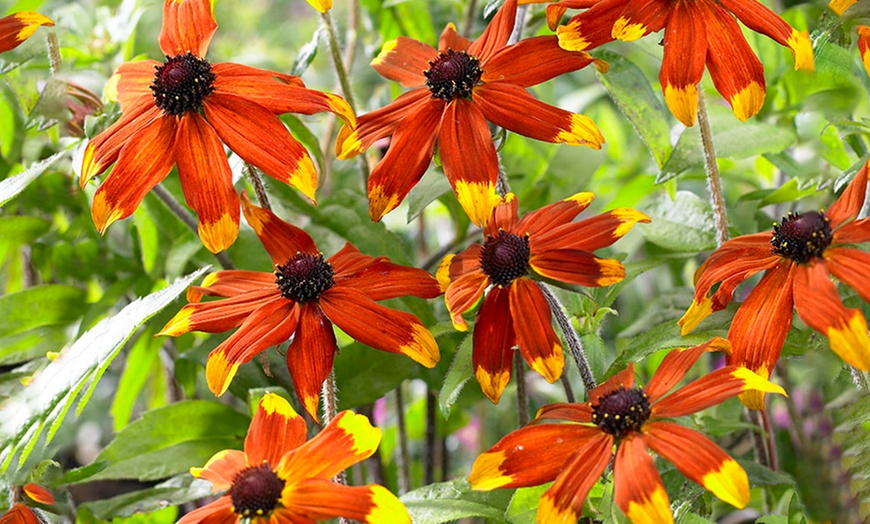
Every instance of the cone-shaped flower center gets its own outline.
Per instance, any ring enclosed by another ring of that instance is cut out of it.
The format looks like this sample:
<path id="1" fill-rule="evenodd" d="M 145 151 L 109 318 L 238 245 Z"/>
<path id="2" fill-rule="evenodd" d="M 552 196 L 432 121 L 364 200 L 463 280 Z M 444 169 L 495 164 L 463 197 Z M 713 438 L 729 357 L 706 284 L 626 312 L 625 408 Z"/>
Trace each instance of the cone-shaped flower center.
<path id="1" fill-rule="evenodd" d="M 275 273 L 276 277 L 275 281 L 282 295 L 286 298 L 300 303 L 318 299 L 322 293 L 334 286 L 334 273 L 332 265 L 324 259 L 322 254 L 315 255 L 304 253 L 298 253 L 284 264 L 277 265 Z"/>
<path id="2" fill-rule="evenodd" d="M 639 387 L 628 389 L 621 385 L 619 389 L 598 398 L 592 405 L 592 420 L 601 430 L 620 438 L 633 431 L 638 433 L 641 427 L 648 419 L 650 415 L 650 406 L 648 396 L 644 393 L 643 389 Z"/>
<path id="3" fill-rule="evenodd" d="M 472 93 L 472 88 L 480 82 L 483 71 L 480 67 L 478 59 L 464 51 L 455 51 L 450 49 L 446 52 L 441 52 L 437 58 L 429 62 L 430 69 L 423 72 L 427 79 L 426 84 L 434 98 L 439 98 L 449 101 L 459 98 L 469 98 Z"/>
<path id="4" fill-rule="evenodd" d="M 480 266 L 483 272 L 489 276 L 493 284 L 501 286 L 507 286 L 515 279 L 528 273 L 530 252 L 528 236 L 520 236 L 500 230 L 497 236 L 488 236 L 480 255 Z"/>
<path id="5" fill-rule="evenodd" d="M 164 111 L 168 115 L 180 116 L 189 111 L 197 111 L 201 110 L 204 100 L 214 89 L 213 84 L 215 76 L 211 71 L 211 66 L 207 60 L 198 57 L 189 52 L 183 55 L 168 56 L 163 65 L 155 67 L 156 71 L 153 82 L 150 88 L 155 99 L 156 106 Z"/>
<path id="6" fill-rule="evenodd" d="M 235 478 L 229 491 L 232 502 L 234 512 L 244 517 L 252 517 L 268 515 L 278 505 L 285 482 L 270 467 L 267 463 L 259 466 L 252 466 L 239 472 Z"/>
<path id="7" fill-rule="evenodd" d="M 788 258 L 797 263 L 804 264 L 815 258 L 821 258 L 826 248 L 831 244 L 832 236 L 830 221 L 823 212 L 807 212 L 800 214 L 790 213 L 782 219 L 782 224 L 774 224 L 774 231 L 770 241 L 773 247 L 773 253 Z"/>

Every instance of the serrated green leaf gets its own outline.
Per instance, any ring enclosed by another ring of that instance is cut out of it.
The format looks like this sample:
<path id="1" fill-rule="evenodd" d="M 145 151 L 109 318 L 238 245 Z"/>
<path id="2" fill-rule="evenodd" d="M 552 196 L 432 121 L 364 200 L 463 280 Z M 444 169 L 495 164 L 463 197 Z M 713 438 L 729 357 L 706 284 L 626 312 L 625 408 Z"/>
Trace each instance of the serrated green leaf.
<path id="1" fill-rule="evenodd" d="M 667 249 L 677 252 L 696 252 L 714 248 L 716 244 L 714 218 L 709 203 L 689 191 L 678 191 L 673 200 L 667 196 L 662 196 L 651 205 L 643 210 L 652 220 L 650 227 L 641 228 L 641 232 L 648 241 Z"/>
<path id="2" fill-rule="evenodd" d="M 79 392 L 94 376 L 96 371 L 108 365 L 134 331 L 145 321 L 164 308 L 186 290 L 188 285 L 207 271 L 206 267 L 178 280 L 166 288 L 139 299 L 123 308 L 119 313 L 102 321 L 61 352 L 58 358 L 34 376 L 28 387 L 18 391 L 7 400 L 0 412 L 0 465 L 0 471 L 6 471 L 16 455 L 20 453 L 18 461 L 19 465 L 23 463 L 39 439 L 46 424 L 54 425 L 67 410 Z M 46 444 L 51 440 L 50 435 L 46 440 Z"/>
<path id="3" fill-rule="evenodd" d="M 643 72 L 631 61 L 613 52 L 601 51 L 596 55 L 610 64 L 607 73 L 598 73 L 599 80 L 622 113 L 628 120 L 655 160 L 659 168 L 663 167 L 672 151 L 668 113 L 662 106 Z"/>
<path id="4" fill-rule="evenodd" d="M 80 317 L 85 303 L 86 294 L 84 290 L 73 286 L 57 285 L 44 285 L 26 289 L 0 297 L 0 336 L 6 337 L 18 334 L 38 327 L 70 323 Z"/>
<path id="5" fill-rule="evenodd" d="M 59 159 L 67 154 L 67 151 L 61 151 L 49 157 L 34 163 L 22 172 L 4 180 L 0 181 L 0 208 L 16 196 L 22 191 L 34 180 Z"/>
<path id="6" fill-rule="evenodd" d="M 456 401 L 464 386 L 473 375 L 472 359 L 473 345 L 473 337 L 469 334 L 463 340 L 456 351 L 439 393 L 439 406 L 443 416 L 447 418 L 450 414 L 453 405 Z"/>
<path id="7" fill-rule="evenodd" d="M 504 516 L 513 492 L 509 490 L 495 490 L 487 492 L 473 491 L 465 478 L 452 481 L 432 484 L 409 492 L 400 497 L 411 515 L 413 521 L 417 524 L 439 524 L 463 518 L 481 517 L 489 519 L 491 522 L 508 523 Z"/>

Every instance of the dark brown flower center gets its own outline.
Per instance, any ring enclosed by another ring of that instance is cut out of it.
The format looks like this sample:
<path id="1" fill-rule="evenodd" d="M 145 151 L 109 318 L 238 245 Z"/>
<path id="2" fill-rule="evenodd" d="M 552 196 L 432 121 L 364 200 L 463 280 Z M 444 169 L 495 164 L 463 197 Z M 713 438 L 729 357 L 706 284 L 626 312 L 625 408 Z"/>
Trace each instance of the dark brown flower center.
<path id="1" fill-rule="evenodd" d="M 162 66 L 155 66 L 156 71 L 153 82 L 150 88 L 155 99 L 156 106 L 164 111 L 168 115 L 180 116 L 189 111 L 200 111 L 206 97 L 214 90 L 213 83 L 216 77 L 211 71 L 211 66 L 207 60 L 198 57 L 189 52 L 183 55 L 168 56 Z"/>
<path id="2" fill-rule="evenodd" d="M 236 476 L 229 491 L 232 502 L 234 512 L 244 517 L 264 516 L 270 514 L 278 504 L 285 482 L 272 470 L 268 464 L 257 466 L 252 466 L 239 472 Z"/>
<path id="3" fill-rule="evenodd" d="M 592 420 L 599 428 L 619 439 L 632 431 L 639 432 L 642 426 L 648 419 L 650 415 L 650 406 L 648 396 L 644 393 L 643 389 L 638 387 L 627 389 L 622 385 L 619 389 L 599 397 L 592 405 Z"/>
<path id="4" fill-rule="evenodd" d="M 823 212 L 810 212 L 799 214 L 790 213 L 783 218 L 781 224 L 775 224 L 771 241 L 773 253 L 788 258 L 797 263 L 804 264 L 815 258 L 820 258 L 832 240 L 832 231 L 830 221 Z"/>
<path id="5" fill-rule="evenodd" d="M 322 293 L 334 286 L 334 273 L 332 265 L 324 259 L 322 254 L 315 255 L 304 253 L 299 253 L 284 264 L 277 265 L 275 273 L 276 277 L 275 281 L 282 295 L 286 298 L 300 303 L 318 299 Z"/>
<path id="6" fill-rule="evenodd" d="M 515 279 L 527 274 L 529 266 L 529 259 L 530 255 L 529 240 L 527 236 L 520 236 L 500 230 L 497 236 L 488 236 L 480 255 L 480 266 L 483 272 L 489 276 L 493 284 L 501 286 L 507 286 Z"/>
<path id="7" fill-rule="evenodd" d="M 423 72 L 427 79 L 426 84 L 432 94 L 432 98 L 439 98 L 449 101 L 459 98 L 469 98 L 472 93 L 472 88 L 479 83 L 483 72 L 476 57 L 470 55 L 465 51 L 455 51 L 450 49 L 446 52 L 441 52 L 436 59 L 429 62 L 430 69 Z"/>

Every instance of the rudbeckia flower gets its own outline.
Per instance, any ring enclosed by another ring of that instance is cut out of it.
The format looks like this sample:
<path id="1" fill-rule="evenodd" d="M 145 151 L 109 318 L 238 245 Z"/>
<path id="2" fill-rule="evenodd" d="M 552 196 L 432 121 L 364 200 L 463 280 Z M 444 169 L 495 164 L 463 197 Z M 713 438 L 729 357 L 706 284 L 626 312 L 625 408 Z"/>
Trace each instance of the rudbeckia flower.
<path id="1" fill-rule="evenodd" d="M 201 287 L 190 287 L 187 297 L 190 302 L 162 329 L 160 335 L 176 336 L 192 331 L 217 333 L 239 328 L 234 334 L 212 351 L 207 360 L 206 377 L 211 391 L 220 396 L 227 390 L 238 368 L 263 350 L 293 338 L 286 355 L 288 367 L 297 394 L 310 414 L 316 419 L 320 388 L 332 368 L 336 346 L 333 323 L 357 341 L 383 351 L 404 354 L 427 367 L 433 367 L 439 360 L 438 348 L 430 332 L 414 315 L 378 305 L 376 301 L 406 296 L 433 298 L 441 294 L 438 281 L 424 270 L 392 264 L 386 257 L 374 258 L 361 253 L 350 243 L 326 260 L 309 235 L 302 230 L 281 220 L 270 211 L 254 206 L 243 194 L 242 203 L 246 219 L 255 231 L 275 264 L 275 271 L 269 273 L 238 270 L 221 271 L 206 276 Z M 221 297 L 226 300 L 200 302 L 203 295 Z"/>
<path id="2" fill-rule="evenodd" d="M 672 463 L 682 474 L 709 490 L 722 500 L 738 508 L 746 507 L 750 496 L 747 475 L 740 465 L 703 434 L 667 420 L 691 414 L 720 403 L 742 391 L 755 390 L 785 394 L 782 389 L 744 368 L 729 366 L 718 369 L 665 396 L 683 377 L 706 350 L 728 350 L 728 341 L 717 338 L 689 349 L 675 349 L 668 354 L 646 387 L 636 386 L 632 365 L 589 392 L 590 402 L 579 404 L 559 403 L 542 407 L 534 423 L 509 434 L 475 460 L 469 480 L 474 490 L 533 486 L 556 480 L 544 493 L 539 503 L 537 518 L 539 523 L 575 523 L 580 516 L 586 496 L 604 472 L 616 448 L 613 466 L 614 497 L 617 504 L 633 523 L 666 524 L 674 522 L 669 500 L 648 448 Z"/>
<path id="3" fill-rule="evenodd" d="M 487 122 L 538 140 L 600 148 L 605 139 L 588 117 L 559 109 L 537 100 L 525 89 L 562 74 L 583 68 L 594 61 L 588 54 L 564 52 L 552 36 L 530 38 L 513 45 L 507 45 L 515 21 L 517 0 L 507 0 L 480 37 L 473 42 L 457 34 L 452 23 L 441 33 L 438 49 L 406 37 L 387 42 L 371 64 L 381 75 L 412 89 L 385 107 L 359 117 L 356 128 L 346 124 L 339 134 L 337 157 L 346 158 L 368 149 L 375 141 L 391 135 L 392 141 L 386 154 L 373 170 L 368 181 L 371 219 L 377 221 L 400 204 L 428 167 L 437 145 L 444 171 L 464 209 L 474 223 L 481 225 L 488 219 L 498 199 L 495 190 L 499 162 Z"/>
<path id="4" fill-rule="evenodd" d="M 508 194 L 504 202 L 495 207 L 484 231 L 485 243 L 472 245 L 457 256 L 449 255 L 441 262 L 437 275 L 445 294 L 446 304 L 456 329 L 463 331 L 469 327 L 461 315 L 474 306 L 489 288 L 478 313 L 473 336 L 473 365 L 476 377 L 483 391 L 492 402 L 497 403 L 511 376 L 514 344 L 518 346 L 527 363 L 551 383 L 561 376 L 564 362 L 561 344 L 551 325 L 551 312 L 545 297 L 532 278 L 542 278 L 589 287 L 610 285 L 623 279 L 626 271 L 619 261 L 595 257 L 593 251 L 610 245 L 627 233 L 638 222 L 649 222 L 649 217 L 630 209 L 618 209 L 578 222 L 571 221 L 588 206 L 594 197 L 593 193 L 579 193 L 564 200 L 529 213 L 518 219 L 518 203 L 513 194 Z"/>
<path id="5" fill-rule="evenodd" d="M 799 318 L 811 328 L 828 337 L 831 349 L 849 364 L 863 371 L 870 371 L 870 340 L 866 321 L 860 310 L 844 307 L 830 275 L 853 288 L 866 301 L 870 301 L 870 282 L 867 271 L 870 266 L 870 254 L 848 246 L 870 240 L 870 219 L 854 220 L 863 206 L 867 186 L 868 168 L 866 163 L 840 197 L 827 211 L 810 211 L 786 216 L 772 231 L 737 237 L 726 242 L 714 252 L 695 274 L 695 291 L 693 303 L 679 322 L 683 334 L 690 332 L 710 313 L 723 309 L 731 300 L 735 288 L 753 274 L 764 271 L 764 275 L 739 308 L 732 321 L 728 336 L 734 351 L 728 358 L 729 364 L 744 366 L 765 377 L 769 376 L 779 356 L 796 310 Z M 764 409 L 763 394 L 741 394 L 742 402 L 752 409 Z M 718 282 L 719 286 L 715 292 L 710 291 Z"/>
<path id="6" fill-rule="evenodd" d="M 673 115 L 688 127 L 696 122 L 698 86 L 707 67 L 716 89 L 728 100 L 736 117 L 744 121 L 758 112 L 764 104 L 766 89 L 763 65 L 748 44 L 735 17 L 752 31 L 765 35 L 791 50 L 795 61 L 795 69 L 814 70 L 812 47 L 807 33 L 795 30 L 779 16 L 757 0 L 565 0 L 555 3 L 547 12 L 551 28 L 555 28 L 566 8 L 589 8 L 571 18 L 567 24 L 556 28 L 560 45 L 567 50 L 588 50 L 616 39 L 632 41 L 654 32 L 665 29 L 663 60 L 659 77 L 667 104 Z"/>
<path id="7" fill-rule="evenodd" d="M 44 520 L 39 516 L 29 507 L 21 502 L 15 502 L 9 510 L 0 517 L 0 524 L 43 524 Z M 49 505 L 54 504 L 54 497 L 46 490 L 42 487 L 34 483 L 28 483 L 20 488 L 22 493 L 32 500 L 40 504 Z"/>
<path id="8" fill-rule="evenodd" d="M 123 116 L 89 143 L 85 151 L 80 180 L 82 185 L 114 164 L 114 168 L 96 192 L 92 209 L 93 220 L 101 233 L 112 223 L 133 213 L 145 195 L 177 165 L 183 192 L 188 203 L 198 214 L 200 239 L 209 250 L 217 252 L 231 245 L 237 236 L 240 212 L 224 144 L 246 161 L 273 178 L 292 185 L 313 200 L 317 182 L 317 173 L 308 152 L 292 136 L 276 115 L 283 113 L 309 114 L 330 110 L 353 122 L 353 114 L 346 102 L 338 96 L 307 89 L 298 77 L 231 63 L 210 63 L 205 57 L 211 39 L 217 27 L 210 0 L 166 0 L 163 9 L 164 18 L 159 44 L 167 59 L 162 63 L 152 60 L 127 63 L 119 67 L 114 78 Z"/>
<path id="9" fill-rule="evenodd" d="M 393 494 L 380 485 L 352 487 L 340 485 L 332 481 L 335 475 L 372 455 L 381 441 L 381 431 L 371 425 L 365 416 L 346 411 L 340 413 L 319 433 L 306 443 L 306 424 L 284 398 L 268 392 L 259 403 L 244 443 L 244 451 L 227 450 L 217 453 L 201 468 L 191 468 L 192 476 L 210 481 L 215 492 L 227 491 L 215 501 L 184 516 L 178 524 L 250 522 L 254 524 L 273 524 L 320 521 L 338 517 L 345 517 L 367 523 L 411 523 L 406 508 Z"/>
<path id="10" fill-rule="evenodd" d="M 863 65 L 868 74 L 870 74 L 870 27 L 863 25 L 859 25 L 857 28 L 858 36 L 858 46 Z"/>
<path id="11" fill-rule="evenodd" d="M 5 17 L 0 18 L 0 53 L 14 49 L 22 43 L 28 38 L 41 26 L 54 26 L 54 22 L 49 18 L 39 13 L 28 11 L 21 11 Z"/>

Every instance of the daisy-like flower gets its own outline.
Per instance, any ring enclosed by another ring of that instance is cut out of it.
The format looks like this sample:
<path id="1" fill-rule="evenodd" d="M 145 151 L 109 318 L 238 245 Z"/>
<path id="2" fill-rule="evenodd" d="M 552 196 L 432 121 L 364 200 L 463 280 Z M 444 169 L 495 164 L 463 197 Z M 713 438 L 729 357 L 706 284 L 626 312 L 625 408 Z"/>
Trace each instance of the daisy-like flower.
<path id="1" fill-rule="evenodd" d="M 115 163 L 114 168 L 95 194 L 92 213 L 95 224 L 102 234 L 111 223 L 133 213 L 145 195 L 177 165 L 183 192 L 188 203 L 198 214 L 200 239 L 209 250 L 217 252 L 231 245 L 237 236 L 239 221 L 239 203 L 223 144 L 271 177 L 294 186 L 313 201 L 318 175 L 308 153 L 275 115 L 285 113 L 311 114 L 331 110 L 352 123 L 354 117 L 347 103 L 338 96 L 307 89 L 298 77 L 232 63 L 211 64 L 205 56 L 216 27 L 211 0 L 165 0 L 163 26 L 158 42 L 167 59 L 162 63 L 150 60 L 122 64 L 115 74 L 117 95 L 124 116 L 89 143 L 85 151 L 80 180 L 82 185 Z"/>
<path id="2" fill-rule="evenodd" d="M 660 79 L 666 102 L 673 115 L 688 127 L 696 122 L 698 87 L 706 67 L 709 71 L 715 87 L 728 101 L 736 117 L 744 121 L 758 112 L 763 105 L 766 92 L 763 66 L 743 35 L 735 17 L 752 31 L 763 34 L 791 50 L 795 61 L 795 69 L 814 70 L 812 47 L 807 33 L 795 30 L 778 15 L 756 0 L 564 0 L 547 9 L 549 23 L 553 29 L 567 8 L 589 8 L 571 18 L 567 24 L 556 28 L 560 46 L 570 50 L 588 50 L 616 39 L 631 41 L 664 29 L 664 48 Z"/>
<path id="3" fill-rule="evenodd" d="M 178 524 L 250 522 L 254 524 L 276 524 L 320 521 L 340 516 L 367 523 L 411 523 L 406 507 L 391 493 L 380 485 L 352 487 L 337 484 L 331 480 L 335 475 L 372 455 L 381 441 L 381 431 L 371 425 L 365 416 L 346 411 L 340 413 L 319 433 L 306 443 L 306 424 L 285 399 L 273 393 L 267 393 L 259 403 L 244 443 L 244 451 L 227 450 L 217 453 L 201 468 L 191 468 L 192 476 L 210 481 L 215 492 L 227 491 L 215 501 L 184 516 Z"/>
<path id="4" fill-rule="evenodd" d="M 579 404 L 551 404 L 540 409 L 534 423 L 509 434 L 475 460 L 469 480 L 473 489 L 482 490 L 531 486 L 556 480 L 544 493 L 539 504 L 537 518 L 539 523 L 573 523 L 578 520 L 587 494 L 604 472 L 616 448 L 613 466 L 614 497 L 617 504 L 633 523 L 666 524 L 674 522 L 669 500 L 648 448 L 674 464 L 681 473 L 709 490 L 722 500 L 738 508 L 745 507 L 750 497 L 747 475 L 740 465 L 702 433 L 666 420 L 687 415 L 718 404 L 744 391 L 755 390 L 785 394 L 782 389 L 744 368 L 729 366 L 718 369 L 666 396 L 706 350 L 728 350 L 728 342 L 717 337 L 707 343 L 687 349 L 676 349 L 668 354 L 646 387 L 635 386 L 633 365 L 589 392 L 590 402 Z"/>
<path id="5" fill-rule="evenodd" d="M 316 419 L 320 388 L 332 368 L 336 346 L 333 323 L 357 341 L 383 351 L 404 354 L 427 367 L 433 367 L 440 360 L 437 345 L 429 330 L 414 315 L 378 305 L 376 301 L 406 296 L 433 298 L 442 294 L 437 280 L 424 270 L 392 264 L 386 257 L 374 258 L 361 253 L 350 243 L 326 260 L 309 235 L 302 230 L 283 221 L 271 212 L 253 205 L 243 193 L 242 202 L 246 220 L 256 232 L 275 265 L 275 271 L 269 273 L 238 270 L 221 271 L 206 276 L 201 287 L 190 287 L 187 297 L 190 302 L 162 329 L 160 335 L 175 336 L 192 331 L 217 333 L 239 328 L 234 334 L 212 351 L 207 360 L 206 377 L 211 391 L 220 396 L 227 390 L 239 366 L 267 348 L 293 338 L 286 355 L 288 367 L 297 394 L 308 412 Z M 222 297 L 226 300 L 200 302 L 203 295 Z"/>
<path id="6" fill-rule="evenodd" d="M 0 524 L 43 524 L 44 520 L 39 516 L 29 507 L 21 502 L 16 502 L 9 510 L 0 517 Z M 46 505 L 50 505 L 54 504 L 54 497 L 46 490 L 42 487 L 34 483 L 28 483 L 20 488 L 20 493 L 25 495 L 31 500 L 40 504 Z"/>
<path id="7" fill-rule="evenodd" d="M 478 314 L 473 336 L 473 365 L 476 377 L 483 391 L 492 402 L 497 403 L 511 376 L 514 344 L 518 347 L 528 364 L 552 383 L 561 376 L 564 362 L 561 344 L 551 324 L 551 312 L 545 297 L 532 278 L 544 278 L 581 286 L 605 286 L 621 281 L 625 274 L 623 265 L 615 260 L 595 257 L 593 251 L 610 245 L 627 233 L 636 222 L 650 222 L 644 214 L 630 209 L 618 209 L 578 222 L 571 221 L 590 204 L 594 197 L 593 193 L 579 193 L 564 200 L 529 213 L 518 219 L 518 203 L 513 194 L 508 194 L 504 202 L 495 207 L 484 231 L 484 244 L 473 244 L 457 256 L 449 255 L 441 262 L 437 275 L 445 294 L 446 303 L 456 329 L 464 331 L 469 327 L 461 315 L 474 306 L 489 288 Z"/>
<path id="8" fill-rule="evenodd" d="M 728 358 L 729 364 L 744 366 L 765 377 L 769 376 L 779 356 L 796 310 L 799 318 L 811 328 L 828 337 L 831 349 L 849 364 L 863 371 L 870 371 L 870 340 L 866 321 L 860 310 L 844 307 L 830 275 L 855 289 L 864 300 L 870 302 L 870 282 L 867 270 L 870 265 L 870 254 L 848 246 L 870 241 L 870 219 L 854 220 L 863 206 L 867 187 L 868 169 L 866 163 L 835 203 L 826 211 L 811 211 L 798 214 L 789 213 L 772 231 L 737 237 L 726 242 L 714 252 L 695 274 L 696 286 L 693 303 L 679 322 L 683 334 L 690 332 L 710 313 L 723 309 L 731 300 L 735 288 L 753 274 L 764 271 L 764 275 L 739 308 L 732 321 L 728 336 L 734 351 Z M 741 401 L 752 409 L 764 409 L 763 394 L 748 393 L 741 395 Z M 718 290 L 710 291 L 718 283 Z"/>
<path id="9" fill-rule="evenodd" d="M 495 190 L 499 162 L 487 122 L 538 140 L 600 148 L 605 139 L 589 117 L 562 110 L 537 100 L 525 89 L 562 74 L 583 68 L 594 61 L 588 54 L 567 52 L 559 48 L 557 40 L 551 36 L 530 38 L 513 45 L 507 45 L 516 18 L 517 0 L 507 0 L 480 37 L 473 42 L 457 34 L 454 26 L 450 23 L 441 34 L 438 49 L 406 37 L 387 42 L 371 64 L 381 75 L 413 89 L 383 108 L 361 116 L 356 127 L 345 125 L 338 136 L 337 156 L 345 159 L 368 149 L 375 141 L 391 135 L 392 141 L 386 154 L 373 170 L 368 182 L 371 218 L 376 221 L 400 204 L 428 167 L 437 145 L 444 171 L 464 209 L 474 223 L 481 225 L 488 219 L 498 199 Z"/>
<path id="10" fill-rule="evenodd" d="M 0 53 L 14 49 L 31 36 L 41 26 L 54 26 L 54 22 L 49 18 L 39 13 L 28 11 L 21 11 L 5 17 L 0 18 Z"/>

